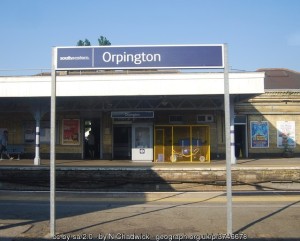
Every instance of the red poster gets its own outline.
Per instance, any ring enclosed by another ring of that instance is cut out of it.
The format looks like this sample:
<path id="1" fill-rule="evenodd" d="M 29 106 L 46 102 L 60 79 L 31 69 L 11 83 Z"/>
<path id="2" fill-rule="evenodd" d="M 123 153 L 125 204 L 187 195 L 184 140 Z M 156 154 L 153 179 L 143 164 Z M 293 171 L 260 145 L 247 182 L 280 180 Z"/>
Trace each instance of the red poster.
<path id="1" fill-rule="evenodd" d="M 80 120 L 78 119 L 64 119 L 62 124 L 63 128 L 62 144 L 67 145 L 79 145 L 80 143 Z"/>

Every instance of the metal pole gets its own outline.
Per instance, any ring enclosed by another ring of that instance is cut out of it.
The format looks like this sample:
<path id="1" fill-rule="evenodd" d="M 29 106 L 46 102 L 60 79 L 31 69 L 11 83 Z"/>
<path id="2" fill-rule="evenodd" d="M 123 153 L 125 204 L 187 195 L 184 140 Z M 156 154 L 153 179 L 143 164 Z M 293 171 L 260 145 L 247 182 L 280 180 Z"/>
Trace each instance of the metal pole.
<path id="1" fill-rule="evenodd" d="M 52 62 L 51 83 L 51 127 L 50 154 L 50 235 L 53 239 L 54 238 L 56 231 L 56 227 L 55 223 L 56 219 L 56 215 L 55 198 L 56 200 L 55 193 L 55 183 L 56 185 L 55 176 L 55 142 L 56 136 L 55 138 L 56 130 L 56 48 L 52 47 Z"/>
<path id="2" fill-rule="evenodd" d="M 227 232 L 228 234 L 232 234 L 232 188 L 231 167 L 231 145 L 230 124 L 230 102 L 229 85 L 228 54 L 227 44 L 224 44 L 224 99 L 225 121 L 225 125 L 226 147 L 226 180 L 227 202 Z"/>

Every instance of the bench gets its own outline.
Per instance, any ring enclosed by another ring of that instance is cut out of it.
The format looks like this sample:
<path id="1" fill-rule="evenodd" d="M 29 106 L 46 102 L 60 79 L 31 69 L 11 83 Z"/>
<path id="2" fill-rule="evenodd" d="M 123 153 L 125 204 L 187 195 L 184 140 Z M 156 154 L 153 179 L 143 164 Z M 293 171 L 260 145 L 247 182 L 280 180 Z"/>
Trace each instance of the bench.
<path id="1" fill-rule="evenodd" d="M 10 155 L 18 155 L 17 161 L 18 160 L 20 160 L 20 155 L 24 153 L 24 145 L 8 145 L 7 148 L 7 153 Z M 2 159 L 2 154 L 0 158 Z"/>

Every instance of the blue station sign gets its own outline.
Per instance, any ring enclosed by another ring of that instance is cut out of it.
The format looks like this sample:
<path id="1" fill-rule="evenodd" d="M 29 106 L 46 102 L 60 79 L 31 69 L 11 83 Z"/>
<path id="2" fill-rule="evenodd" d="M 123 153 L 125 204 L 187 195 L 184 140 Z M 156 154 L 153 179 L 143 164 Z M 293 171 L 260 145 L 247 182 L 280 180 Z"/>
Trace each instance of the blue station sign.
<path id="1" fill-rule="evenodd" d="M 56 66 L 56 70 L 89 69 L 147 69 L 186 68 L 224 68 L 224 46 L 220 44 L 218 45 L 175 45 L 135 46 L 104 46 L 72 47 L 57 47 L 56 57 L 57 59 Z"/>
<path id="2" fill-rule="evenodd" d="M 112 111 L 111 114 L 111 118 L 129 119 L 142 118 L 154 118 L 154 112 L 152 111 Z"/>

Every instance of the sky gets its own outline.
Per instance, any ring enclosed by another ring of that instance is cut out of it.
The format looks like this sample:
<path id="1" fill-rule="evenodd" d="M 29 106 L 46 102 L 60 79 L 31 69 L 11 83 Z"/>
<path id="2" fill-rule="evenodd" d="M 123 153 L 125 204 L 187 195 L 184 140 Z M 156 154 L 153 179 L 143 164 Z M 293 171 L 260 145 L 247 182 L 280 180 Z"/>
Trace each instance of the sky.
<path id="1" fill-rule="evenodd" d="M 100 36 L 104 36 L 114 45 L 155 45 L 198 44 L 228 44 L 228 54 L 230 71 L 255 71 L 261 68 L 285 68 L 300 72 L 300 0 L 294 0 L 84 0 L 0 0 L 1 13 L 0 18 L 0 75 L 4 73 L 14 74 L 12 70 L 51 69 L 51 47 L 56 46 L 75 46 L 78 40 L 88 39 L 92 45 L 99 45 L 97 40 Z"/>

